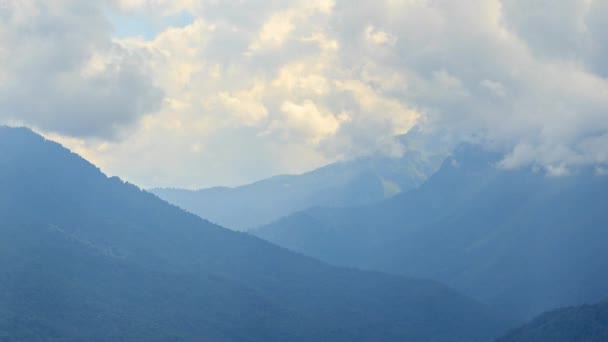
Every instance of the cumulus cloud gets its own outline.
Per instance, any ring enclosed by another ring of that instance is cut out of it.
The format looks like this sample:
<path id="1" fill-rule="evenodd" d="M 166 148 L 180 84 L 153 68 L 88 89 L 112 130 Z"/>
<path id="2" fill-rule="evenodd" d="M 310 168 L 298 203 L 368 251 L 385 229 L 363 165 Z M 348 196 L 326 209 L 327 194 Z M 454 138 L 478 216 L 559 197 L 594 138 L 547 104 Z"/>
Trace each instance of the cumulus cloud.
<path id="1" fill-rule="evenodd" d="M 452 136 L 455 144 L 464 140 L 474 140 L 506 152 L 503 167 L 524 167 L 532 164 L 542 167 L 551 173 L 582 165 L 608 162 L 601 150 L 608 149 L 605 138 L 608 131 L 608 83 L 602 72 L 603 66 L 596 56 L 597 50 L 605 45 L 606 23 L 599 24 L 595 16 L 607 7 L 603 1 L 583 0 L 543 1 L 504 0 L 472 1 L 446 1 L 386 1 L 384 5 L 343 8 L 351 19 L 335 21 L 341 44 L 356 36 L 351 33 L 358 23 L 368 39 L 373 31 L 360 24 L 365 19 L 373 25 L 381 22 L 383 29 L 399 37 L 393 50 L 371 53 L 364 57 L 369 63 L 391 68 L 394 73 L 401 75 L 407 85 L 399 94 L 401 102 L 414 105 L 425 114 L 419 125 Z M 365 46 L 355 41 L 349 44 L 364 51 Z M 390 11 L 392 6 L 400 6 L 402 11 Z"/>
<path id="2" fill-rule="evenodd" d="M 526 0 L 389 0 L 353 2 L 349 0 L 254 0 L 238 1 L 192 0 L 108 0 L 104 6 L 124 14 L 160 18 L 187 11 L 194 19 L 185 25 L 164 28 L 155 38 L 130 37 L 110 40 L 107 12 L 99 5 L 71 0 L 49 2 L 11 1 L 0 10 L 0 18 L 10 24 L 0 27 L 0 95 L 2 118 L 18 119 L 61 134 L 58 138 L 110 171 L 146 186 L 200 186 L 241 183 L 282 172 L 300 172 L 333 161 L 376 152 L 398 157 L 405 151 L 395 137 L 416 126 L 454 145 L 464 141 L 475 141 L 506 153 L 500 166 L 510 168 L 534 166 L 554 175 L 563 175 L 582 165 L 592 165 L 600 175 L 608 163 L 608 64 L 603 57 L 608 53 L 607 1 L 597 0 L 530 1 Z M 130 134 L 111 139 L 127 127 Z M 18 58 L 8 58 L 8 50 L 16 50 Z"/>
<path id="3" fill-rule="evenodd" d="M 143 115 L 159 109 L 162 98 L 162 90 L 154 86 L 146 71 L 140 67 L 141 63 L 139 58 L 112 41 L 110 28 L 105 18 L 102 7 L 98 2 L 67 0 L 46 1 L 30 0 L 4 0 L 0 8 L 0 120 L 31 125 L 43 130 L 75 136 L 114 138 L 127 127 L 135 123 Z"/>
<path id="4" fill-rule="evenodd" d="M 195 186 L 209 182 L 229 183 L 244 182 L 282 172 L 300 172 L 329 162 L 379 150 L 395 155 L 402 153 L 395 135 L 406 132 L 414 124 L 419 113 L 386 91 L 357 80 L 358 76 L 340 62 L 340 44 L 328 29 L 335 3 L 327 0 L 265 3 L 254 18 L 243 18 L 244 13 L 225 3 L 225 12 L 217 11 L 217 2 L 201 3 L 204 8 L 189 25 L 168 28 L 152 40 L 134 37 L 115 41 L 124 49 L 140 59 L 146 70 L 152 70 L 153 83 L 162 85 L 166 98 L 160 113 L 144 119 L 138 132 L 121 141 L 110 143 L 63 139 L 71 146 L 100 163 L 113 173 L 119 173 L 146 185 L 176 185 Z M 166 151 L 136 163 L 131 159 L 126 161 L 118 156 L 145 153 L 147 148 Z M 143 1 L 139 10 L 149 11 L 153 3 Z M 152 143 L 155 139 L 164 139 L 162 147 Z M 137 11 L 137 6 L 129 6 L 129 11 Z"/>
<path id="5" fill-rule="evenodd" d="M 378 45 L 386 45 L 386 44 L 394 46 L 396 42 L 396 38 L 383 31 L 376 28 L 372 25 L 369 25 L 366 29 L 365 34 L 366 38 L 370 43 Z"/>

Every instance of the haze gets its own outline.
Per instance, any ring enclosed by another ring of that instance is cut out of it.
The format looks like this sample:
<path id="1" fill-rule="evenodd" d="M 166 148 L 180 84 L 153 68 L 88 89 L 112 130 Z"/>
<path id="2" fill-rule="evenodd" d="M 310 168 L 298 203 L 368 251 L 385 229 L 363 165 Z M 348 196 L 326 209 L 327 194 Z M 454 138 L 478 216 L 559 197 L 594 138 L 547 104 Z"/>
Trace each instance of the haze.
<path id="1" fill-rule="evenodd" d="M 608 63 L 608 0 L 0 0 L 0 342 L 134 341 L 288 342 L 608 342 Z"/>

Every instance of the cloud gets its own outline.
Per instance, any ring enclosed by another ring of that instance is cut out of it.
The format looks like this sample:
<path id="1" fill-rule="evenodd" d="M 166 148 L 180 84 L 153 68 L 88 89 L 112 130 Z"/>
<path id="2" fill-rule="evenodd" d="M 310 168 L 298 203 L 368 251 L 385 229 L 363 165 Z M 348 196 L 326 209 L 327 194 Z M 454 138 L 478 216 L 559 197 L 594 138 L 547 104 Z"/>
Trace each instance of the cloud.
<path id="1" fill-rule="evenodd" d="M 608 66 L 604 57 L 608 52 L 607 2 L 600 0 L 529 1 L 525 0 L 389 0 L 352 2 L 345 0 L 252 0 L 238 1 L 192 0 L 108 0 L 104 5 L 68 0 L 49 2 L 9 1 L 0 14 L 10 25 L 0 28 L 0 89 L 0 106 L 3 119 L 20 119 L 45 131 L 60 133 L 57 137 L 109 171 L 146 186 L 201 186 L 242 183 L 283 172 L 301 172 L 330 162 L 378 152 L 397 157 L 406 151 L 395 136 L 417 126 L 454 146 L 463 141 L 477 141 L 506 154 L 501 166 L 511 168 L 534 166 L 554 175 L 565 174 L 584 164 L 603 171 L 608 163 Z M 160 33 L 154 37 L 112 38 L 106 8 L 161 23 Z M 181 26 L 162 26 L 166 17 L 186 12 L 194 19 Z M 8 58 L 13 49 L 19 58 Z"/>
<path id="2" fill-rule="evenodd" d="M 389 45 L 394 46 L 396 42 L 396 38 L 383 31 L 376 28 L 372 25 L 370 25 L 366 28 L 365 35 L 366 39 L 371 43 L 377 45 Z"/>
<path id="3" fill-rule="evenodd" d="M 454 145 L 464 140 L 474 140 L 506 152 L 505 167 L 521 167 L 536 165 L 545 168 L 548 172 L 585 165 L 608 162 L 605 155 L 596 151 L 608 149 L 605 138 L 608 131 L 608 83 L 595 54 L 605 43 L 606 24 L 597 22 L 596 15 L 606 8 L 602 1 L 569 1 L 537 2 L 508 0 L 474 1 L 388 1 L 374 8 L 364 6 L 347 9 L 349 19 L 334 22 L 342 46 L 352 46 L 350 53 L 356 49 L 366 50 L 353 33 L 353 26 L 365 31 L 368 39 L 378 23 L 398 38 L 394 49 L 380 52 L 371 51 L 361 58 L 343 58 L 353 64 L 364 63 L 391 69 L 393 73 L 401 75 L 407 86 L 400 90 L 399 101 L 416 108 L 424 114 L 418 124 L 452 137 Z M 388 11 L 391 6 L 401 6 L 401 11 Z"/>
<path id="4" fill-rule="evenodd" d="M 162 99 L 162 90 L 153 85 L 147 71 L 140 67 L 141 63 L 139 58 L 112 41 L 110 34 L 111 30 L 105 18 L 102 6 L 95 2 L 86 2 L 70 0 L 45 1 L 29 0 L 5 0 L 0 7 L 0 19 L 2 23 L 0 30 L 0 120 L 31 125 L 43 130 L 78 136 L 112 139 L 137 122 L 141 116 L 159 110 Z"/>
<path id="5" fill-rule="evenodd" d="M 243 125 L 252 126 L 257 124 L 268 117 L 268 111 L 264 104 L 260 102 L 260 97 L 264 89 L 264 84 L 256 84 L 252 89 L 242 91 L 232 94 L 224 92 L 220 92 L 217 97 L 218 104 L 220 108 L 227 112 L 234 113 L 237 117 L 238 123 Z"/>
<path id="6" fill-rule="evenodd" d="M 270 18 L 262 27 L 255 41 L 251 44 L 250 49 L 254 51 L 265 48 L 278 48 L 282 46 L 294 29 L 294 24 L 292 23 L 296 18 L 296 11 L 285 11 L 283 12 L 275 13 Z"/>
<path id="7" fill-rule="evenodd" d="M 146 70 L 155 70 L 151 75 L 154 84 L 160 84 L 166 97 L 160 112 L 144 119 L 137 132 L 100 150 L 98 142 L 63 140 L 83 153 L 100 162 L 108 170 L 147 185 L 168 185 L 197 186 L 216 183 L 232 184 L 250 181 L 280 172 L 300 172 L 330 162 L 380 150 L 397 154 L 395 134 L 404 132 L 412 126 L 419 114 L 382 89 L 375 89 L 356 80 L 358 76 L 342 66 L 339 59 L 340 45 L 326 28 L 335 4 L 331 1 L 300 1 L 286 6 L 282 3 L 259 13 L 266 20 L 242 19 L 231 6 L 221 15 L 213 11 L 215 3 L 204 4 L 209 10 L 185 27 L 169 27 L 152 40 L 136 37 L 116 40 L 121 47 L 140 59 Z M 120 155 L 145 153 L 146 149 L 166 151 L 137 162 L 133 160 L 124 161 Z M 153 142 L 155 138 L 165 140 L 162 147 Z M 149 10 L 145 2 L 141 10 Z"/>
<path id="8" fill-rule="evenodd" d="M 289 133 L 288 139 L 292 138 L 290 132 L 298 133 L 302 133 L 310 143 L 316 145 L 328 137 L 335 135 L 340 128 L 342 122 L 346 122 L 350 120 L 349 116 L 346 112 L 336 116 L 332 113 L 327 112 L 323 112 L 311 100 L 307 100 L 299 104 L 288 101 L 284 102 L 281 106 L 281 110 L 285 116 L 284 122 L 276 122 L 274 126 L 280 128 L 286 128 Z"/>

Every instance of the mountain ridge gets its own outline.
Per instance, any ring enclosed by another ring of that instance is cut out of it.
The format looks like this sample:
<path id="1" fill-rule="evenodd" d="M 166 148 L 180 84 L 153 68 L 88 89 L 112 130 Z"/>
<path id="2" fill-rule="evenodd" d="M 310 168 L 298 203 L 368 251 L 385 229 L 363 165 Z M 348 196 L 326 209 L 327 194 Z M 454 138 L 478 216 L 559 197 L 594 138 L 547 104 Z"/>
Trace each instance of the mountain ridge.
<path id="1" fill-rule="evenodd" d="M 317 206 L 340 207 L 372 203 L 419 186 L 431 174 L 438 168 L 445 152 L 441 147 L 435 146 L 427 142 L 429 138 L 413 131 L 400 138 L 406 146 L 410 146 L 401 158 L 371 156 L 335 163 L 297 175 L 278 175 L 249 184 L 236 187 L 215 187 L 207 189 L 191 190 L 172 188 L 157 188 L 149 190 L 162 198 L 186 210 L 224 226 L 237 230 L 245 230 L 263 225 L 297 211 Z M 238 210 L 240 215 L 233 215 L 234 210 Z"/>
<path id="2" fill-rule="evenodd" d="M 497 308 L 502 308 L 519 319 L 530 318 L 543 311 L 560 306 L 597 300 L 606 295 L 601 290 L 608 287 L 608 277 L 602 277 L 600 270 L 608 267 L 601 243 L 608 241 L 608 220 L 603 203 L 608 203 L 608 177 L 595 176 L 592 170 L 583 170 L 567 177 L 551 177 L 529 170 L 503 170 L 496 167 L 501 155 L 465 146 L 443 163 L 442 168 L 419 188 L 376 204 L 344 209 L 316 208 L 290 216 L 251 232 L 274 243 L 333 264 L 438 280 Z"/>
<path id="3" fill-rule="evenodd" d="M 449 341 L 454 335 L 473 341 L 485 341 L 508 327 L 506 321 L 481 304 L 435 282 L 335 267 L 291 252 L 246 234 L 227 230 L 167 203 L 133 185 L 104 175 L 95 166 L 60 146 L 26 130 L 0 128 L 0 270 L 0 338 L 4 341 L 71 340 L 104 341 L 119 338 L 123 340 L 219 341 L 326 340 L 343 341 L 404 340 Z"/>
<path id="4" fill-rule="evenodd" d="M 528 323 L 510 332 L 504 337 L 497 340 L 496 342 L 528 342 L 541 341 L 564 342 L 576 341 L 579 342 L 602 342 L 608 340 L 608 301 L 606 301 L 591 305 L 587 304 L 582 306 L 561 308 L 548 312 L 544 313 Z"/>

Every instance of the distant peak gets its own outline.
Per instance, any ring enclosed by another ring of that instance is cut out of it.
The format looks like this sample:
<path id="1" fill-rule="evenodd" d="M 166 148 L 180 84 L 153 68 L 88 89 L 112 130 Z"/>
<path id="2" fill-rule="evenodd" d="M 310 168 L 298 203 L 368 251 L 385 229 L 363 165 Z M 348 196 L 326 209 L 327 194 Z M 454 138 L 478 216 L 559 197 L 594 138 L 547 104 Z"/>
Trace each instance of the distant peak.
<path id="1" fill-rule="evenodd" d="M 463 144 L 456 148 L 452 154 L 450 161 L 453 165 L 471 167 L 483 167 L 495 165 L 497 163 L 503 158 L 502 154 L 489 150 L 480 145 L 467 143 L 468 144 Z"/>

